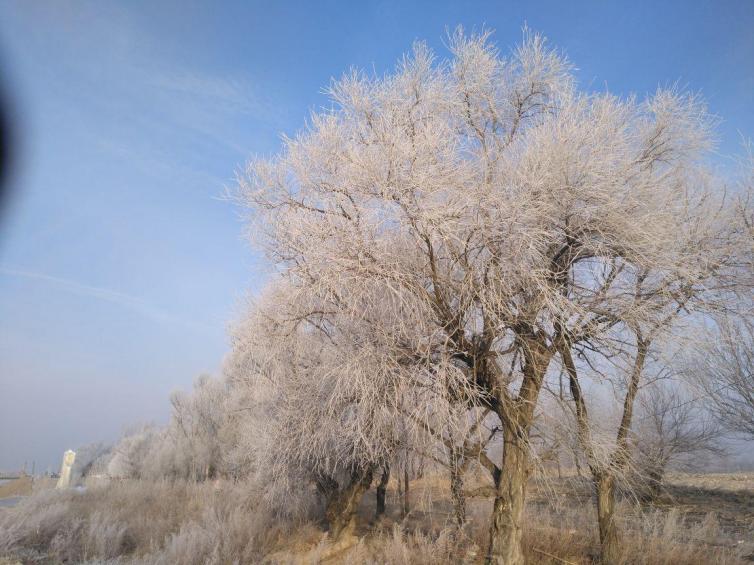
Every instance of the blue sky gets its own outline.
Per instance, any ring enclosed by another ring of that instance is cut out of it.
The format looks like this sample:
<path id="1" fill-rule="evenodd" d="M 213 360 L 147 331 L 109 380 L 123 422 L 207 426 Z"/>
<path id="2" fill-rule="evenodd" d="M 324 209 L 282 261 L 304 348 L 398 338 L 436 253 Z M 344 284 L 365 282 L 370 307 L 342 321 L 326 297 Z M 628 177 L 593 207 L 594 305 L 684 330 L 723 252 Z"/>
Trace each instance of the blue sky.
<path id="1" fill-rule="evenodd" d="M 129 423 L 167 420 L 169 391 L 188 386 L 199 372 L 216 372 L 228 347 L 226 329 L 248 293 L 260 288 L 268 274 L 264 261 L 243 242 L 238 210 L 221 196 L 248 157 L 277 151 L 280 133 L 294 134 L 311 110 L 327 103 L 321 89 L 351 66 L 386 72 L 415 39 L 424 39 L 442 55 L 446 27 L 491 28 L 500 47 L 506 50 L 519 40 L 523 24 L 544 33 L 574 61 L 581 87 L 642 95 L 675 82 L 704 94 L 712 111 L 721 117 L 720 152 L 739 152 L 740 136 L 754 137 L 754 2 L 391 2 L 36 2 L 0 1 L 0 70 L 11 104 L 17 157 L 0 226 L 0 470 L 36 460 L 38 469 L 56 468 L 63 450 L 96 440 L 113 440 Z"/>

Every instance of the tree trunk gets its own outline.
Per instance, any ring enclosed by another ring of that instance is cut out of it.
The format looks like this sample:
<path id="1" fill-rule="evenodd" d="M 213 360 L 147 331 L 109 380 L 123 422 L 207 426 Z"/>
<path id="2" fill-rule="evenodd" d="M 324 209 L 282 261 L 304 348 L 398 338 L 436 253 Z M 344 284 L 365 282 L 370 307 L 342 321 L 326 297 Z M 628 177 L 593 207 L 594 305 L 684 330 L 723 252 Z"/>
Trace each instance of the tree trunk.
<path id="1" fill-rule="evenodd" d="M 385 514 L 386 508 L 386 491 L 390 476 L 390 467 L 386 465 L 383 470 L 379 483 L 376 488 L 376 512 L 375 519 L 378 519 Z"/>
<path id="2" fill-rule="evenodd" d="M 637 352 L 624 401 L 622 417 L 616 438 L 616 447 L 612 454 L 610 462 L 606 465 L 598 460 L 594 450 L 595 445 L 592 441 L 586 404 L 584 400 L 575 364 L 571 353 L 570 344 L 562 342 L 560 350 L 561 357 L 568 373 L 572 396 L 575 404 L 577 427 L 579 440 L 586 453 L 597 497 L 597 512 L 601 551 L 600 561 L 606 565 L 613 565 L 619 563 L 620 555 L 620 543 L 619 534 L 615 521 L 615 472 L 622 472 L 627 464 L 629 455 L 628 436 L 631 424 L 635 399 L 647 352 L 647 343 L 637 334 Z"/>
<path id="3" fill-rule="evenodd" d="M 463 491 L 463 476 L 465 468 L 462 462 L 462 457 L 459 453 L 459 448 L 455 446 L 451 446 L 450 451 L 450 487 L 455 519 L 458 528 L 462 528 L 466 521 L 466 503 Z"/>
<path id="4" fill-rule="evenodd" d="M 522 542 L 522 526 L 528 474 L 529 456 L 525 434 L 506 425 L 504 429 L 504 449 L 501 471 L 495 475 L 495 496 L 490 534 L 490 541 L 485 563 L 499 565 L 523 565 L 524 561 Z"/>
<path id="5" fill-rule="evenodd" d="M 410 510 L 409 505 L 409 475 L 408 468 L 407 464 L 404 468 L 403 477 L 404 484 L 403 493 L 403 515 L 404 517 L 408 515 Z"/>
<path id="6" fill-rule="evenodd" d="M 399 474 L 396 480 L 397 488 L 397 495 L 399 502 L 399 506 L 401 509 L 401 513 L 403 512 L 402 508 L 403 492 L 403 487 L 402 476 Z"/>
<path id="7" fill-rule="evenodd" d="M 615 479 L 612 473 L 606 471 L 595 475 L 595 487 L 597 498 L 597 509 L 601 551 L 601 562 L 605 565 L 617 565 L 620 561 L 620 542 L 619 533 L 615 521 Z"/>
<path id="8" fill-rule="evenodd" d="M 620 544 L 619 533 L 614 520 L 615 504 L 615 479 L 614 472 L 609 468 L 593 474 L 597 489 L 598 521 L 599 525 L 601 549 L 601 562 L 606 565 L 613 565 L 618 563 L 620 558 Z M 628 438 L 631 425 L 635 401 L 648 350 L 649 342 L 644 340 L 641 335 L 637 334 L 637 353 L 624 400 L 622 416 L 616 439 L 616 448 L 612 457 L 612 469 L 623 471 L 626 467 L 630 456 Z"/>
<path id="9" fill-rule="evenodd" d="M 507 393 L 504 382 L 497 369 L 485 362 L 487 375 L 496 374 L 494 392 L 497 399 L 497 413 L 503 428 L 503 451 L 501 467 L 493 472 L 495 495 L 490 530 L 490 540 L 486 560 L 487 564 L 504 565 L 524 565 L 523 538 L 523 524 L 530 459 L 529 433 L 534 419 L 534 411 L 546 372 L 552 358 L 553 352 L 543 339 L 532 332 L 521 351 L 524 359 L 522 370 L 523 378 L 517 398 L 513 399 Z"/>
<path id="10" fill-rule="evenodd" d="M 355 527 L 355 512 L 362 497 L 371 485 L 373 472 L 370 468 L 369 470 L 354 470 L 348 484 L 342 489 L 333 494 L 327 502 L 325 514 L 330 535 L 333 540 L 338 540 L 346 534 L 352 534 Z"/>

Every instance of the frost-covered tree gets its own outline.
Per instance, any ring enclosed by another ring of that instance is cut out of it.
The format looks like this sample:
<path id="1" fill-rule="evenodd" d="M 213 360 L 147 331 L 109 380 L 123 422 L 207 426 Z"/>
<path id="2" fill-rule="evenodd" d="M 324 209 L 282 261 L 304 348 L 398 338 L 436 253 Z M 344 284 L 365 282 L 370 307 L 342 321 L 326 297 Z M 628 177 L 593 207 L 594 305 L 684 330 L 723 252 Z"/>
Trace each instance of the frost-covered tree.
<path id="1" fill-rule="evenodd" d="M 202 480 L 214 478 L 220 473 L 226 473 L 226 455 L 231 451 L 227 443 L 236 423 L 230 420 L 228 410 L 229 398 L 228 389 L 224 381 L 203 375 L 196 379 L 192 390 L 188 392 L 176 392 L 171 395 L 173 410 L 168 425 L 163 427 L 152 425 L 141 426 L 126 433 L 112 448 L 107 465 L 107 473 L 113 477 L 157 480 L 162 479 L 177 479 Z"/>
<path id="2" fill-rule="evenodd" d="M 698 98 L 664 89 L 644 101 L 576 91 L 568 61 L 531 33 L 510 57 L 502 57 L 484 35 L 468 37 L 458 31 L 449 42 L 452 58 L 441 62 L 421 43 L 388 76 L 376 77 L 353 71 L 331 85 L 332 109 L 313 114 L 306 130 L 287 142 L 278 157 L 253 161 L 240 184 L 240 200 L 251 209 L 251 232 L 278 267 L 296 314 L 283 310 L 273 318 L 306 323 L 305 339 L 332 344 L 327 372 L 305 367 L 300 387 L 329 387 L 326 398 L 347 399 L 358 429 L 373 416 L 380 425 L 363 445 L 370 456 L 387 450 L 392 438 L 381 430 L 383 414 L 393 416 L 403 398 L 411 398 L 409 421 L 456 417 L 456 406 L 488 409 L 497 418 L 503 440 L 502 456 L 488 467 L 496 488 L 487 561 L 512 564 L 523 563 L 522 539 L 526 485 L 531 463 L 529 438 L 540 392 L 555 358 L 577 357 L 587 349 L 596 357 L 632 350 L 636 363 L 643 363 L 646 336 L 672 316 L 705 306 L 704 291 L 717 286 L 713 279 L 729 267 L 730 246 L 738 233 L 703 159 L 710 148 L 710 120 Z M 333 416 L 331 403 L 312 404 L 310 419 L 298 420 L 315 432 Z M 585 394 L 574 371 L 569 371 L 574 392 Z M 629 379 L 628 395 L 633 404 L 633 380 Z M 343 446 L 333 445 L 333 452 L 342 458 Z"/>
<path id="3" fill-rule="evenodd" d="M 233 457 L 252 465 L 259 484 L 265 484 L 265 495 L 274 505 L 276 497 L 290 503 L 291 492 L 306 496 L 308 487 L 314 488 L 323 501 L 325 518 L 334 538 L 351 530 L 356 506 L 373 479 L 391 462 L 395 453 L 409 441 L 412 434 L 408 419 L 403 417 L 407 392 L 399 390 L 410 380 L 400 377 L 404 372 L 399 360 L 386 357 L 374 329 L 385 328 L 384 323 L 373 324 L 368 315 L 383 315 L 365 310 L 365 320 L 334 316 L 307 319 L 313 305 L 308 302 L 302 304 L 293 289 L 282 283 L 269 291 L 237 326 L 234 333 L 234 346 L 227 370 L 234 394 L 240 395 L 238 426 L 249 433 L 243 435 Z"/>
<path id="4" fill-rule="evenodd" d="M 195 479 L 212 479 L 222 470 L 223 464 L 222 434 L 227 418 L 226 404 L 228 397 L 227 387 L 224 382 L 206 375 L 202 375 L 195 380 L 192 391 L 187 393 L 179 391 L 171 394 L 171 402 L 173 409 L 167 432 L 177 457 L 183 460 L 173 462 L 183 470 L 179 474 Z"/>
<path id="5" fill-rule="evenodd" d="M 754 323 L 748 314 L 744 316 L 733 316 L 721 320 L 714 331 L 709 332 L 707 343 L 691 356 L 685 371 L 695 385 L 701 390 L 708 400 L 707 405 L 721 424 L 734 434 L 745 438 L 754 439 Z"/>
<path id="6" fill-rule="evenodd" d="M 646 497 L 653 499 L 660 494 L 666 472 L 671 468 L 680 469 L 700 469 L 710 456 L 722 457 L 725 452 L 721 443 L 721 429 L 704 408 L 702 398 L 693 396 L 678 383 L 653 385 L 645 390 L 640 402 L 634 434 L 634 468 Z"/>
<path id="7" fill-rule="evenodd" d="M 138 479 L 147 477 L 147 463 L 156 449 L 161 449 L 161 445 L 164 439 L 164 430 L 152 425 L 144 425 L 127 432 L 123 436 L 112 449 L 112 453 L 107 466 L 107 474 L 114 478 L 133 478 Z"/>

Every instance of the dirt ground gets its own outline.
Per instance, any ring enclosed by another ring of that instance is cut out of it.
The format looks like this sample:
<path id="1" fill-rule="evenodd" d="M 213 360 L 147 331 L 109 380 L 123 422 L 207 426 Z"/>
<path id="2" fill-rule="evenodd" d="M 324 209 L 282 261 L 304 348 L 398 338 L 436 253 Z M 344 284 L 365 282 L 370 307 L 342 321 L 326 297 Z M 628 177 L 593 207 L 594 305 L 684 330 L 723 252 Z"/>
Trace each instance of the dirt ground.
<path id="1" fill-rule="evenodd" d="M 741 540 L 754 541 L 754 473 L 746 473 L 724 474 L 676 474 L 669 477 L 665 495 L 657 504 L 662 507 L 677 509 L 691 519 L 702 519 L 707 513 L 714 512 L 724 530 Z"/>

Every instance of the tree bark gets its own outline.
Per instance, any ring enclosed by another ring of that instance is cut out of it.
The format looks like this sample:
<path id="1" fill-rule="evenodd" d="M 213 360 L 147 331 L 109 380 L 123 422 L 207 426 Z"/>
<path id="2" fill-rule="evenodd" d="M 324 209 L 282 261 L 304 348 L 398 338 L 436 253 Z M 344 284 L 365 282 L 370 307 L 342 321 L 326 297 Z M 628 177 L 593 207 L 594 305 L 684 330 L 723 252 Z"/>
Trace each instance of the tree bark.
<path id="1" fill-rule="evenodd" d="M 615 484 L 615 471 L 621 472 L 625 469 L 629 459 L 629 449 L 628 438 L 631 425 L 635 401 L 648 350 L 648 343 L 637 333 L 637 352 L 624 401 L 622 416 L 616 439 L 616 447 L 608 468 L 593 473 L 597 489 L 597 506 L 601 548 L 601 562 L 606 565 L 615 565 L 619 563 L 620 557 L 620 538 L 617 526 L 614 520 L 616 491 Z"/>
<path id="2" fill-rule="evenodd" d="M 376 488 L 376 510 L 375 519 L 378 519 L 386 513 L 386 491 L 390 476 L 390 467 L 386 465 L 383 470 L 380 480 Z"/>
<path id="3" fill-rule="evenodd" d="M 490 533 L 490 541 L 486 563 L 498 565 L 523 565 L 524 561 L 522 542 L 523 527 L 522 529 L 528 473 L 529 456 L 527 447 L 522 433 L 504 426 L 504 452 L 501 471 L 495 475 L 495 496 Z"/>
<path id="4" fill-rule="evenodd" d="M 463 465 L 457 448 L 453 447 L 451 449 L 450 474 L 450 483 L 451 495 L 456 523 L 458 528 L 462 528 L 466 521 L 466 503 L 465 496 L 463 492 L 463 475 L 466 467 Z"/>
<path id="5" fill-rule="evenodd" d="M 599 461 L 594 452 L 594 445 L 591 438 L 587 408 L 578 378 L 577 370 L 571 353 L 570 344 L 564 339 L 559 345 L 559 351 L 569 377 L 570 387 L 576 410 L 576 417 L 579 440 L 586 453 L 596 492 L 598 522 L 601 550 L 601 562 L 606 565 L 614 565 L 620 562 L 620 539 L 619 532 L 614 520 L 615 508 L 615 473 L 624 471 L 629 459 L 628 435 L 631 427 L 634 405 L 648 350 L 649 343 L 637 332 L 637 354 L 628 384 L 621 420 L 616 438 L 616 447 L 607 464 Z"/>
<path id="6" fill-rule="evenodd" d="M 568 372 L 572 396 L 576 407 L 576 419 L 579 439 L 587 455 L 587 459 L 596 493 L 596 505 L 600 543 L 600 562 L 606 565 L 613 565 L 618 563 L 620 546 L 619 532 L 614 521 L 615 503 L 615 478 L 610 466 L 599 462 L 595 454 L 590 431 L 586 404 L 583 397 L 575 366 L 569 347 L 561 349 L 561 356 Z"/>
<path id="7" fill-rule="evenodd" d="M 497 397 L 496 410 L 503 427 L 503 451 L 501 467 L 493 472 L 495 487 L 495 497 L 490 529 L 490 540 L 486 560 L 486 564 L 505 565 L 524 565 L 523 538 L 523 519 L 526 497 L 526 484 L 528 479 L 530 459 L 529 433 L 534 419 L 534 412 L 543 380 L 553 354 L 545 339 L 531 331 L 522 350 L 524 361 L 522 369 L 523 379 L 516 400 L 508 396 L 504 383 L 499 376 L 493 390 Z M 491 374 L 489 367 L 484 373 Z"/>
<path id="8" fill-rule="evenodd" d="M 404 465 L 403 479 L 404 483 L 403 494 L 403 515 L 404 517 L 408 515 L 410 510 L 409 505 L 409 476 L 408 467 Z"/>
<path id="9" fill-rule="evenodd" d="M 337 540 L 345 535 L 353 533 L 355 526 L 355 512 L 362 497 L 371 485 L 373 472 L 371 468 L 367 470 L 354 470 L 351 475 L 349 483 L 330 497 L 326 505 L 325 516 L 327 521 L 329 533 L 333 540 Z"/>
<path id="10" fill-rule="evenodd" d="M 597 501 L 598 524 L 601 544 L 601 563 L 608 565 L 615 565 L 620 562 L 621 544 L 618 529 L 615 523 L 615 476 L 607 471 L 597 474 L 594 479 Z"/>

